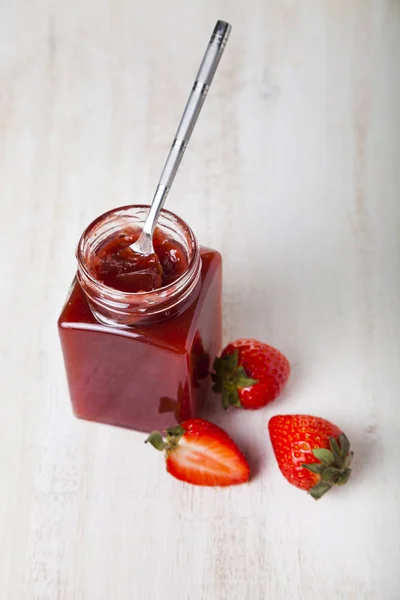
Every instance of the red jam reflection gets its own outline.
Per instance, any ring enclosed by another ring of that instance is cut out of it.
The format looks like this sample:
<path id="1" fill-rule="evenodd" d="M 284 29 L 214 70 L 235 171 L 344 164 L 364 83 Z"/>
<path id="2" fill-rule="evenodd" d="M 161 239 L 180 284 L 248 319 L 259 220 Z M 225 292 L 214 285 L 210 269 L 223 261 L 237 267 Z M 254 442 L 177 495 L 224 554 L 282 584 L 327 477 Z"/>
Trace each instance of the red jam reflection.
<path id="1" fill-rule="evenodd" d="M 123 292 L 132 293 L 159 289 L 175 281 L 184 273 L 188 266 L 188 258 L 182 246 L 175 240 L 167 236 L 164 232 L 157 228 L 153 237 L 153 242 L 155 254 L 144 256 L 134 252 L 129 246 L 138 239 L 141 230 L 127 229 L 121 232 L 116 236 L 105 241 L 97 250 L 91 261 L 89 268 L 95 278 L 107 286 Z"/>

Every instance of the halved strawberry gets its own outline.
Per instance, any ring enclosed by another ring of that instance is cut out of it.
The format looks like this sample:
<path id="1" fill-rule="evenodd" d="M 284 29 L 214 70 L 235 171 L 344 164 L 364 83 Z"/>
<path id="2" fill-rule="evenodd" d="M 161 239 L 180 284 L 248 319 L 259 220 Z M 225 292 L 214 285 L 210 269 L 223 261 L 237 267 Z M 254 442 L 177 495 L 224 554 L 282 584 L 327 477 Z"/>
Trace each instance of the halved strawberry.
<path id="1" fill-rule="evenodd" d="M 166 439 L 158 432 L 151 433 L 146 441 L 150 443 L 158 450 L 165 452 L 167 471 L 177 479 L 196 485 L 207 486 L 226 486 L 243 483 L 249 480 L 250 476 L 249 466 L 244 456 L 228 434 L 216 425 L 201 419 L 190 419 L 175 427 L 166 430 Z"/>

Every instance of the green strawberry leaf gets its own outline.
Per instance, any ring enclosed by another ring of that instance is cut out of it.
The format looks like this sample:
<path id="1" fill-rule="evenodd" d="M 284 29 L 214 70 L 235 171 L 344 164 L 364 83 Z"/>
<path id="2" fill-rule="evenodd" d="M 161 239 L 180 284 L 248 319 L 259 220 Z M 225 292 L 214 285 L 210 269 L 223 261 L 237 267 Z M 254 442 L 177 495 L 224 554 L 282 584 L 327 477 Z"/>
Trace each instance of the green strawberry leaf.
<path id="1" fill-rule="evenodd" d="M 354 453 L 352 451 L 344 458 L 343 465 L 346 468 L 348 468 L 351 464 L 353 456 Z"/>
<path id="2" fill-rule="evenodd" d="M 351 469 L 345 469 L 340 475 L 337 480 L 336 483 L 338 485 L 345 485 L 349 479 L 349 478 L 351 474 Z"/>
<path id="3" fill-rule="evenodd" d="M 343 456 L 347 456 L 350 452 L 350 444 L 348 439 L 344 433 L 341 433 L 339 437 L 339 442 L 341 450 Z"/>
<path id="4" fill-rule="evenodd" d="M 324 464 L 324 465 L 329 466 L 333 465 L 335 462 L 335 458 L 331 451 L 328 450 L 323 448 L 316 448 L 312 450 L 313 455 Z"/>
<path id="5" fill-rule="evenodd" d="M 329 442 L 331 451 L 334 457 L 336 464 L 341 464 L 342 460 L 342 452 L 338 444 L 337 440 L 333 437 L 329 437 Z"/>
<path id="6" fill-rule="evenodd" d="M 302 464 L 302 467 L 308 470 L 313 473 L 317 474 L 321 474 L 324 469 L 325 468 L 323 464 L 317 463 L 311 463 L 309 464 Z"/>
<path id="7" fill-rule="evenodd" d="M 341 476 L 343 472 L 339 469 L 332 467 L 328 467 L 323 470 L 323 471 L 321 475 L 322 480 L 328 483 L 332 484 L 336 484 Z"/>
<path id="8" fill-rule="evenodd" d="M 235 381 L 237 387 L 240 388 L 245 388 L 250 387 L 258 383 L 258 380 L 253 379 L 248 377 L 246 372 L 243 366 L 237 367 Z"/>
<path id="9" fill-rule="evenodd" d="M 241 407 L 241 403 L 239 397 L 238 391 L 234 389 L 230 391 L 228 396 L 229 400 L 229 404 L 233 406 L 240 407 Z"/>
<path id="10" fill-rule="evenodd" d="M 166 430 L 167 436 L 173 438 L 180 437 L 185 433 L 185 429 L 180 425 L 177 425 L 175 426 Z"/>
<path id="11" fill-rule="evenodd" d="M 212 388 L 214 392 L 222 394 L 222 404 L 225 410 L 230 405 L 238 407 L 242 406 L 240 400 L 238 390 L 247 388 L 257 384 L 259 381 L 249 377 L 248 376 L 243 366 L 239 364 L 239 351 L 235 350 L 234 352 L 223 357 L 217 357 L 213 363 L 214 371 L 211 376 L 214 384 Z"/>

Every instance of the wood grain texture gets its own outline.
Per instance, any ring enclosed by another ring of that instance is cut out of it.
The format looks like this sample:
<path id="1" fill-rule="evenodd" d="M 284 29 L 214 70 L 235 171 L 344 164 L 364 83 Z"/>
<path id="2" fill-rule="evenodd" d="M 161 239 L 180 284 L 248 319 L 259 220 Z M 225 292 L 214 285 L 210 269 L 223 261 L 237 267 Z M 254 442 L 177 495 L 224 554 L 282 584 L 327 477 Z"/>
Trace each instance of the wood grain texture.
<path id="1" fill-rule="evenodd" d="M 246 7 L 238 0 L 96 1 L 6 0 L 0 1 L 0 297 L 2 321 L 0 344 L 2 391 L 0 405 L 0 600 L 241 600 L 248 597 L 254 600 L 398 600 L 400 596 L 400 478 L 397 459 L 399 453 L 400 323 L 400 135 L 400 2 L 396 0 L 255 0 Z M 188 221 L 203 244 L 218 248 L 224 256 L 224 337 L 254 336 L 274 344 L 289 356 L 294 371 L 287 392 L 274 405 L 256 413 L 214 411 L 213 418 L 232 434 L 247 453 L 255 474 L 252 484 L 219 491 L 183 486 L 165 474 L 161 458 L 143 445 L 144 435 L 75 420 L 72 416 L 55 324 L 75 268 L 74 249 L 83 227 L 106 209 L 151 197 L 206 41 L 217 17 L 233 23 L 232 35 L 167 205 Z M 356 450 L 352 483 L 318 503 L 286 483 L 277 470 L 266 429 L 269 417 L 280 412 L 307 412 L 331 419 L 346 431 Z"/>

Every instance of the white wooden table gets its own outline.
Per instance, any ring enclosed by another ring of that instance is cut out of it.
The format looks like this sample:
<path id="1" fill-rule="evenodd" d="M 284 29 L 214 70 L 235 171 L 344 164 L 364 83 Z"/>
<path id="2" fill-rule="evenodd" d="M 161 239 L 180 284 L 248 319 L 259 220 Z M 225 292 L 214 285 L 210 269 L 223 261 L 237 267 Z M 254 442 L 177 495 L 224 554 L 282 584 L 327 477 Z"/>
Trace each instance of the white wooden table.
<path id="1" fill-rule="evenodd" d="M 0 272 L 1 276 L 0 525 L 0 600 L 319 600 L 398 600 L 400 596 L 399 390 L 400 386 L 400 71 L 400 2 L 396 0 L 255 0 L 251 2 L 94 0 L 0 0 Z M 78 421 L 72 417 L 55 323 L 75 269 L 74 249 L 81 231 L 95 217 L 111 207 L 150 199 L 207 39 L 218 17 L 233 23 L 232 35 L 167 206 L 189 221 L 202 243 L 219 249 L 224 255 L 224 340 L 250 335 L 278 346 L 292 360 L 293 374 L 286 393 L 274 404 L 259 412 L 232 411 L 215 416 L 247 452 L 255 475 L 251 484 L 224 490 L 200 489 L 180 484 L 165 473 L 162 458 L 143 443 L 143 434 Z M 347 431 L 356 453 L 351 483 L 317 503 L 285 481 L 277 469 L 266 430 L 270 415 L 304 411 L 331 419 Z"/>

